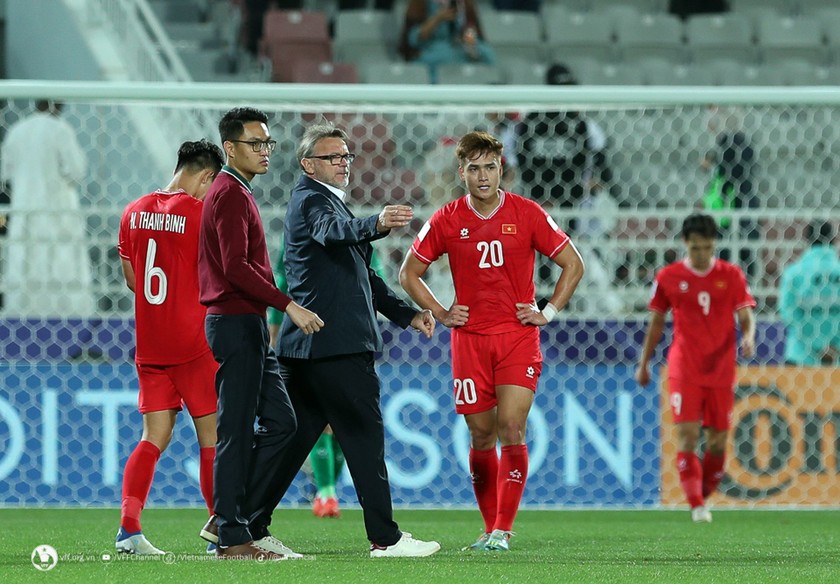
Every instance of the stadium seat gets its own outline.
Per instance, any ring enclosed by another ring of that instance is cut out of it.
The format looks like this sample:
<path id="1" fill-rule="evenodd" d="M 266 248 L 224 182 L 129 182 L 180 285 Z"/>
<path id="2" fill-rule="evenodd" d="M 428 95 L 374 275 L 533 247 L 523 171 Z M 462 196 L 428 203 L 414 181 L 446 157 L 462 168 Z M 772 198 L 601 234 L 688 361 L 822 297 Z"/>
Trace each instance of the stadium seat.
<path id="1" fill-rule="evenodd" d="M 493 65 L 481 64 L 446 64 L 438 66 L 438 83 L 442 85 L 467 85 L 471 84 L 484 85 L 491 85 L 504 83 L 504 78 L 500 69 Z"/>
<path id="2" fill-rule="evenodd" d="M 296 64 L 301 61 L 330 62 L 332 58 L 331 44 L 323 42 L 316 44 L 306 42 L 302 43 L 291 42 L 274 44 L 267 47 L 272 67 L 272 81 L 277 82 L 291 82 L 293 78 L 293 70 Z"/>
<path id="3" fill-rule="evenodd" d="M 816 18 L 808 17 L 793 18 L 789 17 L 780 17 L 771 13 L 762 15 L 758 20 L 757 27 L 757 41 L 761 57 L 766 62 L 783 59 L 799 59 L 808 60 L 815 63 L 822 63 L 826 61 L 827 52 L 822 42 L 822 32 L 821 23 Z"/>
<path id="4" fill-rule="evenodd" d="M 180 0 L 176 1 L 168 0 L 149 0 L 149 5 L 162 23 L 177 23 L 181 22 L 186 23 L 197 22 L 203 20 L 205 16 L 205 9 L 208 3 L 197 0 Z"/>
<path id="5" fill-rule="evenodd" d="M 350 84 L 358 82 L 358 75 L 355 65 L 348 63 L 334 63 L 326 61 L 319 61 L 306 59 L 302 59 L 294 62 L 291 69 L 291 77 L 289 81 L 295 83 L 325 83 L 329 84 L 340 83 L 346 83 Z"/>
<path id="6" fill-rule="evenodd" d="M 302 47 L 307 44 L 320 45 L 331 42 L 327 21 L 324 13 L 302 11 L 269 9 L 265 14 L 263 24 L 263 35 L 261 41 L 261 51 L 270 56 L 273 47 L 294 44 L 295 47 Z"/>
<path id="7" fill-rule="evenodd" d="M 213 48 L 217 47 L 219 42 L 219 30 L 215 23 L 209 22 L 164 22 L 163 27 L 170 39 L 173 45 L 177 49 L 190 49 Z"/>
<path id="8" fill-rule="evenodd" d="M 795 12 L 797 0 L 730 0 L 731 11 L 737 13 L 759 13 L 771 11 L 781 15 L 791 15 Z"/>
<path id="9" fill-rule="evenodd" d="M 836 15 L 840 12 L 840 1 L 836 0 L 800 0 L 798 16 L 806 16 L 815 17 L 822 20 L 827 16 L 833 20 Z"/>
<path id="10" fill-rule="evenodd" d="M 693 61 L 700 61 L 720 58 L 733 59 L 745 62 L 753 62 L 756 58 L 756 51 L 753 41 L 753 34 L 751 21 L 744 15 L 734 13 L 732 14 L 700 14 L 689 17 L 685 25 L 685 30 L 687 46 Z"/>
<path id="11" fill-rule="evenodd" d="M 828 7 L 824 8 L 816 14 L 816 17 L 821 24 L 823 37 L 827 44 L 828 58 L 831 63 L 840 63 L 840 3 L 834 7 Z"/>
<path id="12" fill-rule="evenodd" d="M 639 10 L 635 5 L 619 4 L 611 4 L 596 8 L 593 13 L 598 15 L 609 23 L 614 32 L 619 23 L 626 20 L 638 20 L 641 15 L 649 13 L 644 10 Z"/>
<path id="13" fill-rule="evenodd" d="M 668 0 L 618 0 L 610 3 L 612 6 L 629 8 L 640 14 L 649 14 L 667 11 L 668 5 Z M 593 3 L 591 10 L 596 10 L 596 4 Z M 597 3 L 601 4 L 605 3 Z"/>
<path id="14" fill-rule="evenodd" d="M 328 22 L 334 22 L 335 17 L 339 10 L 339 0 L 303 0 L 303 10 L 321 12 L 325 14 Z"/>
<path id="15" fill-rule="evenodd" d="M 517 60 L 514 60 L 504 63 L 507 84 L 518 85 L 544 85 L 546 77 L 547 64 L 543 62 L 533 62 Z"/>
<path id="16" fill-rule="evenodd" d="M 217 81 L 220 74 L 229 72 L 230 67 L 229 54 L 223 49 L 213 51 L 213 50 L 202 49 L 200 50 L 180 50 L 179 54 L 187 70 L 194 81 Z"/>
<path id="17" fill-rule="evenodd" d="M 538 15 L 534 13 L 514 11 L 496 11 L 489 17 L 485 16 L 481 17 L 481 26 L 485 39 L 495 51 L 499 59 L 503 61 L 510 59 L 540 60 L 544 58 L 542 26 Z"/>
<path id="18" fill-rule="evenodd" d="M 543 0 L 543 9 L 561 6 L 567 10 L 574 12 L 586 12 L 591 11 L 595 0 Z"/>
<path id="19" fill-rule="evenodd" d="M 421 85 L 430 83 L 429 70 L 425 64 L 417 63 L 395 63 L 373 62 L 366 61 L 359 64 L 361 81 L 365 83 L 396 84 L 404 85 L 417 84 Z"/>
<path id="20" fill-rule="evenodd" d="M 629 18 L 618 22 L 616 27 L 617 47 L 625 60 L 633 60 L 650 57 L 664 58 L 676 62 L 681 62 L 685 60 L 685 53 L 682 40 L 682 23 L 677 17 L 667 14 L 657 14 L 655 15 L 641 15 L 635 20 Z"/>
<path id="21" fill-rule="evenodd" d="M 570 55 L 599 59 L 605 61 L 612 60 L 615 56 L 615 51 L 613 47 L 613 33 L 610 23 L 596 14 L 588 13 L 571 12 L 563 6 L 546 6 L 543 12 L 545 23 L 547 44 L 550 52 L 550 61 L 563 61 Z"/>
<path id="22" fill-rule="evenodd" d="M 783 84 L 783 77 L 781 72 L 775 64 L 749 65 L 743 65 L 739 63 L 735 63 L 725 64 L 725 62 L 717 62 L 712 65 L 719 70 L 720 80 L 723 85 L 730 86 L 775 86 Z"/>
<path id="23" fill-rule="evenodd" d="M 661 59 L 645 59 L 639 62 L 644 83 L 651 85 L 678 86 L 682 85 L 693 86 L 709 86 L 718 84 L 718 77 L 714 69 L 705 63 L 677 64 Z"/>
<path id="24" fill-rule="evenodd" d="M 580 84 L 587 85 L 640 85 L 643 81 L 643 77 L 641 69 L 638 63 L 629 62 L 617 64 L 596 62 L 598 63 L 592 68 L 581 68 L 578 75 L 578 80 Z"/>
<path id="25" fill-rule="evenodd" d="M 395 26 L 394 17 L 390 11 L 374 10 L 344 10 L 337 13 L 335 24 L 335 34 L 333 40 L 333 47 L 337 58 L 346 61 L 353 61 L 357 63 L 363 63 L 373 61 L 391 61 L 397 58 L 396 47 L 399 29 Z"/>
<path id="26" fill-rule="evenodd" d="M 828 68 L 817 66 L 810 62 L 798 60 L 786 60 L 776 63 L 784 84 L 794 86 L 803 86 L 826 85 L 830 84 L 829 79 Z"/>

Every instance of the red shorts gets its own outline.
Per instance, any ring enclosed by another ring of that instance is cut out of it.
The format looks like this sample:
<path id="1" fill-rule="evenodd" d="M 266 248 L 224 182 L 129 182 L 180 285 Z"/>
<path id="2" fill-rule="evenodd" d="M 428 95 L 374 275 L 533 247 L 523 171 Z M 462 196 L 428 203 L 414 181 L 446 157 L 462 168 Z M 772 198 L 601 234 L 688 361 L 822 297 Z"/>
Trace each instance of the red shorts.
<path id="1" fill-rule="evenodd" d="M 502 385 L 515 385 L 535 391 L 542 366 L 542 355 L 540 350 L 539 327 L 528 326 L 519 331 L 493 335 L 479 335 L 460 332 L 457 328 L 452 330 L 452 363 L 454 386 L 455 409 L 458 414 L 470 414 L 484 412 L 497 406 L 496 387 Z"/>
<path id="2" fill-rule="evenodd" d="M 682 380 L 669 377 L 668 384 L 671 410 L 674 423 L 695 422 L 701 422 L 702 427 L 710 427 L 721 431 L 730 429 L 734 402 L 734 387 L 721 387 L 699 386 Z"/>
<path id="3" fill-rule="evenodd" d="M 186 406 L 191 416 L 195 418 L 215 413 L 217 408 L 217 397 L 215 387 L 215 377 L 218 365 L 209 349 L 205 354 L 187 363 L 163 366 L 137 364 L 139 383 L 139 410 L 142 414 L 158 411 L 182 409 L 182 403 Z"/>

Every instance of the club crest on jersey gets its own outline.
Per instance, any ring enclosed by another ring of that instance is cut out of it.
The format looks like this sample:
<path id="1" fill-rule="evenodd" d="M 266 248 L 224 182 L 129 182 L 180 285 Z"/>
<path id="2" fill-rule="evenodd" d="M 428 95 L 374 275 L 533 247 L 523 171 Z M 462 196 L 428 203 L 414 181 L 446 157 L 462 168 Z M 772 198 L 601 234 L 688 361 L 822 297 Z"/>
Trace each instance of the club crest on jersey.
<path id="1" fill-rule="evenodd" d="M 717 280 L 719 281 L 715 281 L 715 287 L 719 289 L 726 289 L 727 287 L 727 282 L 723 280 Z"/>
<path id="2" fill-rule="evenodd" d="M 514 224 L 503 224 L 502 227 L 502 234 L 516 234 L 517 232 L 517 226 Z"/>
<path id="3" fill-rule="evenodd" d="M 461 239 L 465 239 L 469 237 L 469 229 L 465 228 L 461 228 L 460 233 L 460 237 Z"/>
<path id="4" fill-rule="evenodd" d="M 689 287 L 688 283 L 685 281 L 680 281 L 679 286 L 679 290 L 682 292 L 687 292 Z"/>

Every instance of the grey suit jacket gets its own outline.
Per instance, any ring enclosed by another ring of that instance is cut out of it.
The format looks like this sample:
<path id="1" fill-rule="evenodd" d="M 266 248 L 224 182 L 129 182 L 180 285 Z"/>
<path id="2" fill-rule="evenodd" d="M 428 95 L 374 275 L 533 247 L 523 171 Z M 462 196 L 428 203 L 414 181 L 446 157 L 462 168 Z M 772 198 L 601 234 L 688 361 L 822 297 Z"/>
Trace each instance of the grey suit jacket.
<path id="1" fill-rule="evenodd" d="M 357 219 L 342 201 L 324 186 L 306 176 L 302 176 L 292 191 L 285 222 L 285 267 L 289 296 L 300 305 L 318 314 L 326 324 L 320 332 L 310 335 L 303 334 L 289 318 L 284 318 L 281 327 L 278 353 L 281 357 L 302 358 L 320 358 L 338 355 L 382 350 L 382 338 L 376 317 L 377 311 L 401 327 L 407 328 L 417 311 L 398 297 L 370 267 L 372 248 L 370 242 L 386 236 L 376 230 L 378 215 Z"/>

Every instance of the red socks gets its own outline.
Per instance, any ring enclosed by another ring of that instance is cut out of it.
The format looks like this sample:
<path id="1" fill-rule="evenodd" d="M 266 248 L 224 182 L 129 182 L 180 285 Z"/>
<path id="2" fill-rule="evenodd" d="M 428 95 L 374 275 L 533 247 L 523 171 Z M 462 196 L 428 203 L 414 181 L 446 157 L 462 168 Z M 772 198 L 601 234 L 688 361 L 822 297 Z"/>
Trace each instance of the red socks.
<path id="1" fill-rule="evenodd" d="M 501 447 L 501 458 L 499 463 L 498 480 L 498 510 L 493 528 L 505 531 L 511 531 L 524 490 L 528 472 L 528 456 L 527 445 L 523 444 L 505 446 Z"/>
<path id="2" fill-rule="evenodd" d="M 477 502 L 485 524 L 485 532 L 491 532 L 496 521 L 497 507 L 497 481 L 499 466 L 496 448 L 486 450 L 476 450 L 471 448 L 469 458 L 471 477 Z"/>
<path id="3" fill-rule="evenodd" d="M 206 503 L 210 515 L 214 515 L 213 498 L 213 469 L 215 453 L 215 447 L 208 447 L 204 448 L 200 448 L 200 462 L 199 477 L 201 493 Z"/>
<path id="4" fill-rule="evenodd" d="M 704 498 L 702 493 L 703 471 L 699 460 L 697 456 L 694 452 L 678 452 L 676 460 L 681 484 L 684 491 L 690 507 L 695 508 L 704 504 Z"/>
<path id="5" fill-rule="evenodd" d="M 705 451 L 702 463 L 702 494 L 704 499 L 715 492 L 722 478 L 724 473 L 725 453 L 716 454 L 709 451 Z"/>
<path id="6" fill-rule="evenodd" d="M 140 516 L 148 496 L 154 475 L 156 464 L 162 452 L 150 441 L 141 440 L 127 460 L 123 480 L 121 515 L 121 526 L 127 533 L 135 533 L 141 531 Z"/>

